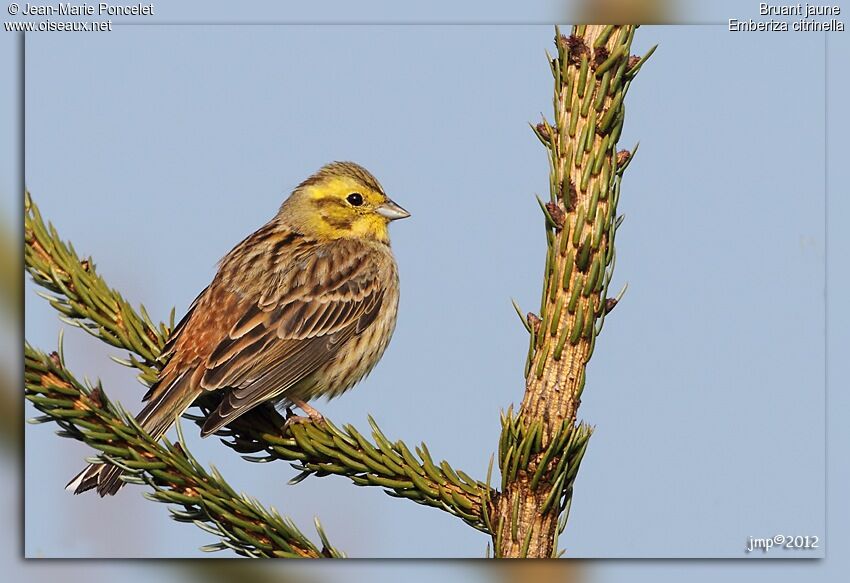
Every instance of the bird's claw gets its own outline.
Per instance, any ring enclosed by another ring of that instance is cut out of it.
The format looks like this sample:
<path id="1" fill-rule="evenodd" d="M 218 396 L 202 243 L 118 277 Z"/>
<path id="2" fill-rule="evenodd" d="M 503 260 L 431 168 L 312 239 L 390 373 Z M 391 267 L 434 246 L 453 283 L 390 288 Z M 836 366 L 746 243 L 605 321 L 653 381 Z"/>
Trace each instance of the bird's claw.
<path id="1" fill-rule="evenodd" d="M 294 413 L 291 406 L 286 406 L 286 417 L 283 429 L 285 430 L 289 428 L 291 424 L 300 423 L 320 423 L 324 422 L 324 418 L 321 413 L 314 408 L 299 400 L 293 400 L 293 404 L 303 411 L 307 416 L 298 415 Z"/>

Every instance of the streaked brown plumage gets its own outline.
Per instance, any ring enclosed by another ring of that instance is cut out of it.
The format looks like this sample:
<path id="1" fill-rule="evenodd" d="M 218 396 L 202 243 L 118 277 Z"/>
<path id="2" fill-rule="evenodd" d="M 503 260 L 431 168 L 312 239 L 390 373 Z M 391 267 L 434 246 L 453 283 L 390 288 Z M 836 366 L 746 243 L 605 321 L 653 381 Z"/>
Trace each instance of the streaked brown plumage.
<path id="1" fill-rule="evenodd" d="M 328 164 L 296 188 L 273 219 L 239 244 L 222 259 L 213 282 L 199 295 L 170 336 L 161 358 L 168 360 L 157 381 L 143 398 L 147 403 L 136 419 L 157 440 L 204 391 L 226 391 L 220 404 L 205 421 L 200 434 L 207 436 L 261 403 L 269 401 L 298 404 L 318 396 L 335 397 L 351 387 L 371 371 L 386 349 L 395 326 L 399 294 L 397 267 L 388 242 L 387 223 L 410 215 L 386 196 L 377 180 L 361 166 L 347 162 Z M 122 485 L 120 467 L 102 464 L 89 466 L 67 486 L 77 494 L 96 487 L 101 496 L 116 493 Z"/>

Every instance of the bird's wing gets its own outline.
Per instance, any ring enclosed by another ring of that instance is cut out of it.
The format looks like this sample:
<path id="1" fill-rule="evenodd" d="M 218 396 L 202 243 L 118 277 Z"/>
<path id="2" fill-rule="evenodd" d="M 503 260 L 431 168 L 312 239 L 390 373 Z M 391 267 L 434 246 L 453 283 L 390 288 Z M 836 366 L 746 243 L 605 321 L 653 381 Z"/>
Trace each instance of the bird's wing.
<path id="1" fill-rule="evenodd" d="M 209 285 L 192 302 L 183 318 L 179 321 L 171 331 L 168 338 L 161 351 L 159 358 L 164 360 L 171 356 L 174 350 L 176 341 L 179 339 L 183 331 L 192 317 L 195 309 L 208 292 Z"/>
<path id="2" fill-rule="evenodd" d="M 367 328 L 379 313 L 384 293 L 381 265 L 368 246 L 339 243 L 321 247 L 294 259 L 294 264 L 274 275 L 274 284 L 249 302 L 240 302 L 240 316 L 205 360 L 200 385 L 203 390 L 231 389 L 205 423 L 202 434 L 211 433 L 261 402 L 283 393 L 333 359 L 347 341 Z"/>
<path id="3" fill-rule="evenodd" d="M 173 356 L 177 344 L 182 337 L 184 329 L 189 326 L 198 305 L 208 293 L 209 285 L 194 300 L 181 320 L 175 326 L 171 331 L 167 340 L 163 347 L 157 360 L 166 362 Z M 172 375 L 168 374 L 164 379 L 162 375 L 157 381 L 152 384 L 146 394 L 142 397 L 142 401 L 148 401 L 158 392 L 163 385 L 163 380 L 169 379 Z M 171 371 L 175 367 L 169 367 L 167 370 Z"/>

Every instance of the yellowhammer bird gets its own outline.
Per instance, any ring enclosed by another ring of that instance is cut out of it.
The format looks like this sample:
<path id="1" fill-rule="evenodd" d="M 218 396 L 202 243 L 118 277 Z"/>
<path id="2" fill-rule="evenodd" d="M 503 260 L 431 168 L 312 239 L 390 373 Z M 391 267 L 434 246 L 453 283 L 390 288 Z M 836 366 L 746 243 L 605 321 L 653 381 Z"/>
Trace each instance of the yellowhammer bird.
<path id="1" fill-rule="evenodd" d="M 386 349 L 395 327 L 399 294 L 397 267 L 389 245 L 388 222 L 411 215 L 387 197 L 378 181 L 367 170 L 352 162 L 334 162 L 326 166 L 297 186 L 272 220 L 240 243 L 222 259 L 212 283 L 197 297 L 180 323 L 173 329 L 161 356 L 170 359 L 143 400 L 149 401 L 137 417 L 139 424 L 157 440 L 204 391 L 226 391 L 220 404 L 203 423 L 201 435 L 206 437 L 261 403 L 269 401 L 295 404 L 313 416 L 317 413 L 304 402 L 318 396 L 335 397 L 351 387 L 371 371 Z M 107 464 L 92 464 L 72 480 L 67 488 L 77 494 L 93 488 L 102 496 L 115 494 L 123 484 L 120 467 Z"/>

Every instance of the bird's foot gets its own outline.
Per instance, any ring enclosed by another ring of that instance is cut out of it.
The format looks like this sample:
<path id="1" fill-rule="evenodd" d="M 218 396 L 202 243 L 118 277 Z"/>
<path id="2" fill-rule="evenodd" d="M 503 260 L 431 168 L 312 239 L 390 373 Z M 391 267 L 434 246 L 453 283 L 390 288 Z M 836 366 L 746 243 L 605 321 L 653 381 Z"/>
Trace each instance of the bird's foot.
<path id="1" fill-rule="evenodd" d="M 307 416 L 301 416 L 294 413 L 291 407 L 286 407 L 286 420 L 283 429 L 286 430 L 291 424 L 298 423 L 317 423 L 324 422 L 324 418 L 319 411 L 309 405 L 305 402 L 300 400 L 292 399 L 292 404 L 302 410 Z"/>
<path id="2" fill-rule="evenodd" d="M 305 402 L 298 399 L 292 399 L 292 403 L 300 409 L 305 413 L 306 413 L 309 419 L 314 422 L 320 422 L 324 421 L 324 418 L 320 412 Z"/>

